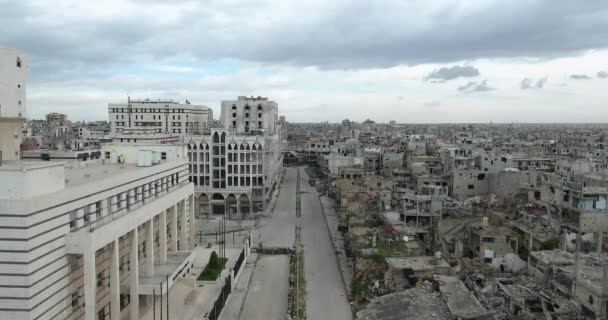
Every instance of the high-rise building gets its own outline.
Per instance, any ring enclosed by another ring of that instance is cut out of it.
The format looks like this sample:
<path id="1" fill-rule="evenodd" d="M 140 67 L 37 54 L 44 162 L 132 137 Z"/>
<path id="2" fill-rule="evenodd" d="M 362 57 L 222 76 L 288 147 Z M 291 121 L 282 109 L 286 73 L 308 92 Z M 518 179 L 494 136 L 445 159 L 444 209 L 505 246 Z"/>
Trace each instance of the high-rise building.
<path id="1" fill-rule="evenodd" d="M 16 160 L 21 158 L 20 148 L 22 137 L 26 111 L 26 84 L 28 76 L 29 67 L 26 53 L 20 50 L 5 48 L 0 48 L 0 148 L 2 151 L 0 158 L 6 160 Z"/>
<path id="2" fill-rule="evenodd" d="M 229 216 L 251 216 L 260 211 L 264 210 L 278 180 L 282 164 L 281 143 L 281 125 L 278 119 L 278 106 L 276 102 L 260 97 L 238 97 L 238 99 L 222 101 L 221 117 L 222 129 L 212 129 L 210 135 L 198 135 L 186 138 L 190 163 L 190 178 L 195 185 L 199 214 L 225 214 Z"/>
<path id="3" fill-rule="evenodd" d="M 235 100 L 230 100 L 222 101 L 221 106 L 221 114 L 220 121 L 226 129 L 234 130 L 236 134 L 247 134 L 253 130 L 265 130 L 270 132 L 274 132 L 278 121 L 278 107 L 277 103 L 264 97 L 250 97 L 240 96 Z"/>

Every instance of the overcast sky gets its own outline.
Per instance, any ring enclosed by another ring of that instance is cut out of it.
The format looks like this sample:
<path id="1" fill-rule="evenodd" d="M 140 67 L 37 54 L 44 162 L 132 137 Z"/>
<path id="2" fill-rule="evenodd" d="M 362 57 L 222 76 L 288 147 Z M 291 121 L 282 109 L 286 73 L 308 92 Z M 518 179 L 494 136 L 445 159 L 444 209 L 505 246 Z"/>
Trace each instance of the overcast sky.
<path id="1" fill-rule="evenodd" d="M 107 119 L 107 103 L 126 101 L 128 95 L 135 98 L 171 98 L 210 106 L 218 115 L 220 101 L 242 95 L 268 96 L 279 103 L 279 110 L 290 121 L 339 121 L 343 119 L 409 122 L 608 122 L 608 0 L 527 0 L 523 1 L 485 0 L 423 0 L 419 1 L 311 0 L 302 1 L 238 0 L 124 0 L 85 1 L 79 0 L 0 0 L 0 46 L 22 49 L 30 53 L 30 80 L 28 84 L 28 113 L 30 118 L 40 118 L 50 111 L 67 112 L 72 120 Z"/>

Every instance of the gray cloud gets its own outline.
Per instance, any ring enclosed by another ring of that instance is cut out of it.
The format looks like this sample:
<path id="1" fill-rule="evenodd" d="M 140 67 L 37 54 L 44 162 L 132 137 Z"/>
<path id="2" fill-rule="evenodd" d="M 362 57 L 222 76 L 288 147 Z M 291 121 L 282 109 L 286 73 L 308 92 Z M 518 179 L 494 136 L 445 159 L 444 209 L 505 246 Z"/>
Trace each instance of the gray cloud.
<path id="1" fill-rule="evenodd" d="M 324 2 L 309 3 L 288 2 L 278 7 L 273 0 L 239 0 L 227 1 L 211 0 L 202 6 L 190 1 L 178 1 L 169 5 L 161 1 L 127 1 L 119 6 L 104 3 L 104 14 L 95 14 L 97 2 L 79 2 L 77 6 L 23 1 L 0 0 L 0 42 L 5 46 L 22 48 L 30 52 L 34 69 L 40 74 L 73 77 L 93 69 L 170 59 L 191 58 L 198 62 L 226 58 L 270 64 L 286 64 L 302 66 L 316 66 L 329 69 L 387 67 L 402 64 L 439 63 L 480 58 L 529 56 L 546 58 L 579 54 L 586 49 L 608 48 L 608 39 L 602 31 L 608 29 L 608 3 L 604 0 L 589 0 L 582 2 L 540 0 L 514 3 L 498 1 L 485 5 L 460 6 L 458 2 L 443 1 L 430 5 L 425 1 L 407 1 L 357 2 L 337 0 L 330 5 Z"/>
<path id="2" fill-rule="evenodd" d="M 425 77 L 425 80 L 430 80 L 437 81 L 435 80 L 444 81 L 456 79 L 460 77 L 475 77 L 479 75 L 479 71 L 475 68 L 470 66 L 460 66 L 456 65 L 451 67 L 443 67 L 439 69 L 435 70 Z"/>
<path id="3" fill-rule="evenodd" d="M 573 74 L 569 76 L 570 79 L 579 80 L 588 80 L 591 78 L 587 75 L 583 74 Z"/>
<path id="4" fill-rule="evenodd" d="M 597 73 L 597 77 L 600 78 L 608 78 L 608 72 L 604 71 L 601 71 Z"/>
<path id="5" fill-rule="evenodd" d="M 466 84 L 458 87 L 458 91 L 466 93 L 481 92 L 485 92 L 495 90 L 495 88 L 489 86 L 486 79 L 482 81 L 478 82 L 473 81 L 469 82 Z"/>
<path id="6" fill-rule="evenodd" d="M 541 78 L 536 81 L 533 80 L 529 78 L 525 78 L 521 81 L 520 86 L 521 90 L 534 89 L 542 89 L 546 83 L 548 79 L 548 77 L 543 77 L 545 78 Z"/>
<path id="7" fill-rule="evenodd" d="M 433 108 L 440 107 L 441 105 L 442 104 L 438 101 L 430 101 L 425 103 L 422 105 L 426 107 Z"/>

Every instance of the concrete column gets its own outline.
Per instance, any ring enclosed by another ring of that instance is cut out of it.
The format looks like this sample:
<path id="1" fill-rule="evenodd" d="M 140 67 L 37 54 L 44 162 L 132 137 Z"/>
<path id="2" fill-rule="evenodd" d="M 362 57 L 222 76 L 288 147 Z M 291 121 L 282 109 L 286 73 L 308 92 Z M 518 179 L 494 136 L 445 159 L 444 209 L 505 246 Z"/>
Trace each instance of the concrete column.
<path id="1" fill-rule="evenodd" d="M 253 218 L 253 202 L 250 196 L 249 207 L 249 217 L 247 218 Z"/>
<path id="2" fill-rule="evenodd" d="M 145 203 L 149 200 L 146 199 L 149 197 L 149 186 L 148 184 L 144 184 L 142 188 L 142 198 L 144 203 Z"/>
<path id="3" fill-rule="evenodd" d="M 127 207 L 130 211 L 131 210 L 133 206 L 135 201 L 134 196 L 135 194 L 133 189 L 129 190 L 128 189 L 127 196 Z"/>
<path id="4" fill-rule="evenodd" d="M 111 205 L 111 209 L 112 213 L 115 213 L 118 209 L 118 205 L 117 207 L 118 200 L 119 200 L 117 196 L 111 196 L 110 199 Z"/>
<path id="5" fill-rule="evenodd" d="M 161 264 L 166 263 L 167 259 L 167 219 L 166 210 L 164 210 L 160 213 L 159 224 L 159 259 Z"/>
<path id="6" fill-rule="evenodd" d="M 195 207 L 196 209 L 195 202 L 195 196 L 191 194 L 190 199 L 190 212 L 189 210 L 190 216 L 190 234 L 189 238 L 190 250 L 193 250 L 195 246 L 196 227 L 195 212 Z"/>
<path id="7" fill-rule="evenodd" d="M 240 195 L 238 199 L 237 197 L 236 208 L 236 210 L 237 218 L 241 217 L 242 219 L 242 214 L 241 210 L 240 206 L 241 207 L 240 197 Z"/>
<path id="8" fill-rule="evenodd" d="M 145 265 L 146 271 L 145 271 L 147 275 L 152 275 L 154 272 L 154 240 L 153 223 L 153 219 L 146 222 L 146 235 L 145 239 L 146 243 L 146 258 Z"/>
<path id="9" fill-rule="evenodd" d="M 96 203 L 95 203 L 88 205 L 88 217 L 90 222 L 93 222 L 97 220 L 97 214 L 96 209 L 97 211 L 97 207 Z"/>
<path id="10" fill-rule="evenodd" d="M 597 252 L 600 253 L 602 252 L 603 238 L 603 232 L 599 232 L 598 235 L 598 239 Z"/>
<path id="11" fill-rule="evenodd" d="M 181 238 L 180 244 L 181 242 L 180 250 L 184 251 L 188 249 L 187 245 L 188 245 L 188 239 L 187 219 L 186 200 L 182 200 L 181 202 L 180 200 L 181 206 L 180 212 L 181 226 L 181 232 L 180 240 Z"/>
<path id="12" fill-rule="evenodd" d="M 171 236 L 170 241 L 170 250 L 173 252 L 178 251 L 177 243 L 178 235 L 177 221 L 178 219 L 178 208 L 176 203 L 171 209 L 171 217 L 170 232 Z"/>
<path id="13" fill-rule="evenodd" d="M 119 253 L 119 243 L 118 239 L 113 241 L 112 245 L 110 261 L 110 309 L 111 315 L 110 319 L 120 319 L 120 283 L 119 260 L 120 260 Z"/>
<path id="14" fill-rule="evenodd" d="M 84 225 L 84 209 L 81 208 L 76 210 L 76 227 L 77 229 L 83 227 Z"/>
<path id="15" fill-rule="evenodd" d="M 100 215 L 102 218 L 108 215 L 108 207 L 109 209 L 108 203 L 108 199 L 106 198 L 100 201 Z"/>
<path id="16" fill-rule="evenodd" d="M 130 319 L 139 319 L 139 268 L 138 253 L 139 249 L 138 242 L 138 231 L 136 227 L 131 233 L 130 256 Z"/>
<path id="17" fill-rule="evenodd" d="M 85 320 L 95 320 L 97 315 L 96 314 L 96 290 L 97 292 L 96 281 L 97 275 L 96 271 L 95 252 L 94 250 L 90 250 L 83 254 L 84 267 L 83 272 L 84 279 L 85 307 Z"/>

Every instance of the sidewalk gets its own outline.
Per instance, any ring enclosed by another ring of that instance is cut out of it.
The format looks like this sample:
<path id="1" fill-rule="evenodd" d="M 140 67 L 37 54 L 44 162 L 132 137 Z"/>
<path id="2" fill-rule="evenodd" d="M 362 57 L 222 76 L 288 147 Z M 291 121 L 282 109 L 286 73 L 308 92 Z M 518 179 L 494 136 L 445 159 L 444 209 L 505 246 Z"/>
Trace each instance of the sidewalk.
<path id="1" fill-rule="evenodd" d="M 220 315 L 219 320 L 239 320 L 244 307 L 247 294 L 251 284 L 255 267 L 258 261 L 258 254 L 252 251 L 248 258 L 238 279 L 235 287 L 229 297 L 227 301 L 224 309 Z M 281 191 L 280 187 L 273 195 L 268 205 L 263 213 L 256 216 L 255 223 L 252 230 L 252 247 L 255 247 L 257 243 L 257 239 L 256 234 L 258 229 L 262 227 L 269 222 L 272 216 Z M 279 180 L 281 187 L 285 172 L 285 168 L 282 168 L 281 176 Z"/>
<path id="2" fill-rule="evenodd" d="M 228 300 L 224 309 L 219 318 L 221 320 L 238 320 L 240 317 L 248 291 L 258 257 L 257 254 L 252 252 L 249 257 L 235 286 Z"/>
<path id="3" fill-rule="evenodd" d="M 336 257 L 344 285 L 346 291 L 350 297 L 351 293 L 352 271 L 349 265 L 348 259 L 345 253 L 344 246 L 344 240 L 342 235 L 338 230 L 338 225 L 339 219 L 334 207 L 334 204 L 332 200 L 325 196 L 319 196 L 324 214 L 326 220 Z"/>

